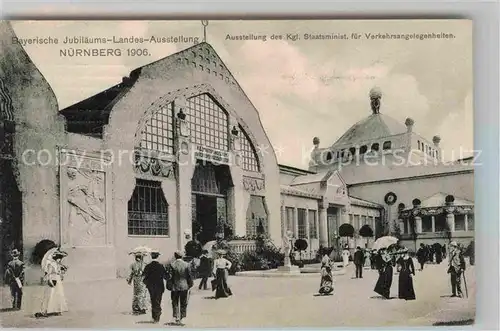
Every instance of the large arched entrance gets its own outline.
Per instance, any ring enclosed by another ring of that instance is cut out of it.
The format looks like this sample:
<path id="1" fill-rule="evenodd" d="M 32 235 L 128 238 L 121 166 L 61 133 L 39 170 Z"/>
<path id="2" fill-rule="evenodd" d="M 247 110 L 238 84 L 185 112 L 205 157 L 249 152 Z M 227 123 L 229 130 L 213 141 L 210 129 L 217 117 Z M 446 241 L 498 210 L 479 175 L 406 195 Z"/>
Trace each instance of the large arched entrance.
<path id="1" fill-rule="evenodd" d="M 230 173 L 230 168 L 226 165 L 216 165 L 210 162 L 199 160 L 196 164 L 192 180 L 192 230 L 193 236 L 203 244 L 216 239 L 218 234 L 222 236 L 228 235 L 227 218 L 227 198 L 230 188 L 233 186 Z"/>
<path id="2" fill-rule="evenodd" d="M 10 260 L 10 251 L 16 247 L 22 254 L 23 249 L 22 216 L 22 196 L 19 190 L 14 176 L 12 156 L 12 150 L 9 151 L 9 137 L 0 143 L 6 142 L 6 145 L 0 146 L 5 148 L 0 148 L 0 238 L 2 246 L 0 261 L 0 271 L 3 276 L 5 264 Z M 5 132 L 0 135 L 4 136 Z M 3 282 L 3 277 L 1 282 Z"/>

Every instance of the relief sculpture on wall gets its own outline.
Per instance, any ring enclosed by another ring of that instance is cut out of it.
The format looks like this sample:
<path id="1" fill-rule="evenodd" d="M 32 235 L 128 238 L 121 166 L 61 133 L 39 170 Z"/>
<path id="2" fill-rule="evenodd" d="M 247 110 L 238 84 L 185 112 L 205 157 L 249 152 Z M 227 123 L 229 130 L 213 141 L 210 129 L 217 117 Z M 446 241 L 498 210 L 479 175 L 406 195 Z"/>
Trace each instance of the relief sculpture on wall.
<path id="1" fill-rule="evenodd" d="M 243 186 L 245 190 L 253 194 L 259 193 L 263 194 L 265 190 L 265 182 L 263 179 L 248 177 L 243 176 Z"/>
<path id="2" fill-rule="evenodd" d="M 67 201 L 69 205 L 69 213 L 68 217 L 69 231 L 69 243 L 73 246 L 104 246 L 106 242 L 105 192 L 105 186 L 104 173 L 99 171 L 87 169 L 67 167 L 68 187 Z"/>
<path id="3" fill-rule="evenodd" d="M 135 172 L 142 174 L 156 177 L 173 178 L 174 176 L 174 170 L 172 162 L 166 161 L 153 157 L 142 155 L 136 153 L 135 158 Z"/>

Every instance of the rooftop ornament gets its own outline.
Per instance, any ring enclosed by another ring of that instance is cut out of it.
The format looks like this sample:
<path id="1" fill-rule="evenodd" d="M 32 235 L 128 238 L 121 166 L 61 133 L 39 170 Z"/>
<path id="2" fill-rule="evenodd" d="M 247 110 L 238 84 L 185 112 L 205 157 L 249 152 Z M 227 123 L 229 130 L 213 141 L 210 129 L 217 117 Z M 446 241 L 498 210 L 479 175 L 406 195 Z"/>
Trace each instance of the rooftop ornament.
<path id="1" fill-rule="evenodd" d="M 380 89 L 381 88 L 375 87 L 371 89 L 369 94 L 371 102 L 371 107 L 373 114 L 379 114 L 380 110 L 380 100 L 382 97 L 382 93 Z"/>
<path id="2" fill-rule="evenodd" d="M 186 114 L 184 113 L 182 109 L 181 108 L 177 114 L 177 116 L 180 120 L 184 120 L 186 118 Z"/>

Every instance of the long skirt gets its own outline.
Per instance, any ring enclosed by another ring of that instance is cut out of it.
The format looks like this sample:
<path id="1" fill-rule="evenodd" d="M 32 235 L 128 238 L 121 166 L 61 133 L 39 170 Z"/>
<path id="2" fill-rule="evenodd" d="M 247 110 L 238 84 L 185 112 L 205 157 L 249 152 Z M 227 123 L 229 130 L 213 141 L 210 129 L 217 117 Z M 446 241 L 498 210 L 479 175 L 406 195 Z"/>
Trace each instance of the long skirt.
<path id="1" fill-rule="evenodd" d="M 389 264 L 379 275 L 379 276 L 378 280 L 374 289 L 374 291 L 382 296 L 387 299 L 391 298 L 390 297 L 390 289 L 392 284 L 393 272 L 393 267 Z"/>
<path id="2" fill-rule="evenodd" d="M 399 299 L 411 300 L 415 300 L 416 298 L 414 290 L 412 277 L 410 273 L 407 271 L 402 271 L 399 275 L 399 280 L 398 284 L 399 286 L 398 291 L 398 295 Z"/>
<path id="3" fill-rule="evenodd" d="M 147 308 L 146 299 L 147 290 L 145 285 L 142 279 L 142 277 L 137 277 L 133 279 L 133 293 L 132 308 L 134 313 L 145 312 Z"/>
<path id="4" fill-rule="evenodd" d="M 232 292 L 227 283 L 227 270 L 225 269 L 217 269 L 216 274 L 216 281 L 215 298 L 223 298 L 228 297 L 232 295 Z"/>
<path id="5" fill-rule="evenodd" d="M 64 312 L 68 311 L 68 309 L 64 292 L 64 288 L 62 282 L 60 278 L 57 278 L 55 287 L 45 286 L 41 312 L 43 314 L 55 314 Z"/>
<path id="6" fill-rule="evenodd" d="M 321 276 L 321 281 L 320 286 L 319 293 L 325 295 L 332 293 L 334 289 L 333 287 L 333 283 L 331 275 Z"/>
<path id="7" fill-rule="evenodd" d="M 349 263 L 349 256 L 347 255 L 343 255 L 342 258 L 343 262 L 343 266 L 346 267 Z"/>

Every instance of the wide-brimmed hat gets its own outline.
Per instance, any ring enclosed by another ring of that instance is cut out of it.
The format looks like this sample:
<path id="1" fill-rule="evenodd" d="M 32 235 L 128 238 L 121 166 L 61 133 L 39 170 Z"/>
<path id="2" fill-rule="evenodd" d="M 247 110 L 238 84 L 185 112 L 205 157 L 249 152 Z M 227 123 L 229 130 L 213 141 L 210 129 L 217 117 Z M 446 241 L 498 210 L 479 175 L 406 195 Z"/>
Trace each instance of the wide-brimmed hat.
<path id="1" fill-rule="evenodd" d="M 453 247 L 458 247 L 458 245 L 456 241 L 452 241 L 452 243 L 451 241 L 449 245 Z"/>
<path id="2" fill-rule="evenodd" d="M 216 254 L 221 255 L 225 255 L 227 252 L 226 251 L 222 249 L 218 249 L 217 251 L 216 249 Z"/>
<path id="3" fill-rule="evenodd" d="M 53 258 L 55 259 L 59 258 L 63 258 L 69 255 L 65 252 L 60 250 L 56 250 L 52 255 Z"/>
<path id="4" fill-rule="evenodd" d="M 20 254 L 19 250 L 15 249 L 14 248 L 11 252 L 11 256 L 15 258 L 15 257 L 19 257 L 20 255 Z"/>

